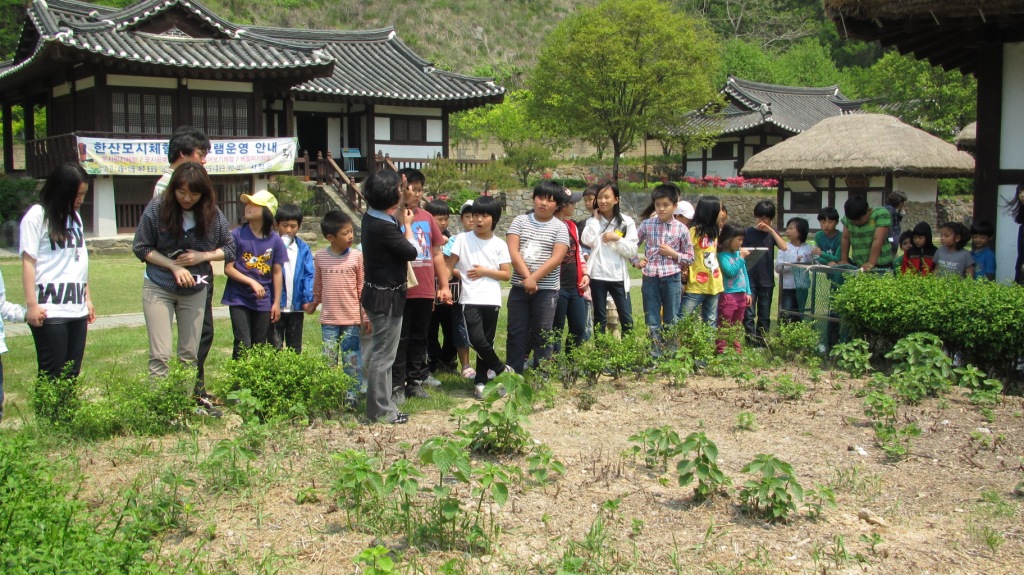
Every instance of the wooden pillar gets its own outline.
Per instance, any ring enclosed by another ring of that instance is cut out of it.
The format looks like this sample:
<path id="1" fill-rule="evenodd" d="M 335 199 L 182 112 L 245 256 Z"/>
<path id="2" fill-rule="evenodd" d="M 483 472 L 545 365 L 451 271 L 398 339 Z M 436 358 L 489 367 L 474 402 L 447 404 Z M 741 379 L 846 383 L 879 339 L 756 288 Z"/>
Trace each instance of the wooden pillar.
<path id="1" fill-rule="evenodd" d="M 265 104 L 263 94 L 263 84 L 258 82 L 254 84 L 253 101 L 253 108 L 255 112 L 253 124 L 250 134 L 254 136 L 265 136 L 265 124 L 268 123 L 265 118 L 264 108 Z"/>
<path id="2" fill-rule="evenodd" d="M 92 120 L 91 129 L 99 131 L 113 131 L 113 124 L 111 98 L 111 93 L 108 85 L 106 73 L 98 71 L 95 75 L 95 83 L 94 87 L 95 101 L 94 106 L 95 112 L 95 116 Z"/>
<path id="3" fill-rule="evenodd" d="M 193 118 L 192 118 L 190 98 L 187 86 L 187 78 L 181 78 L 178 83 L 175 100 L 175 112 L 176 118 L 172 125 L 176 128 L 180 126 L 190 126 L 206 131 L 205 126 L 196 126 Z"/>
<path id="4" fill-rule="evenodd" d="M 986 219 L 992 222 L 996 221 L 999 200 L 998 193 L 1000 161 L 1000 148 L 1002 117 L 1003 65 L 1003 46 L 998 37 L 980 43 L 976 75 L 977 81 L 977 140 L 975 182 L 973 216 L 975 220 Z"/>
<path id="5" fill-rule="evenodd" d="M 281 118 L 281 128 L 278 132 L 285 137 L 295 137 L 294 106 L 294 97 L 290 95 L 284 98 L 284 109 Z"/>
<path id="6" fill-rule="evenodd" d="M 366 104 L 365 109 L 365 132 L 364 136 L 366 140 L 363 150 L 367 161 L 367 171 L 372 174 L 379 170 L 377 163 L 375 154 L 376 150 L 375 141 L 375 106 L 372 104 Z"/>
<path id="7" fill-rule="evenodd" d="M 14 169 L 13 160 L 14 156 L 13 143 L 13 131 L 12 126 L 13 120 L 11 103 L 5 102 L 2 105 L 2 133 L 3 159 L 4 169 L 5 173 L 11 173 Z"/>
<path id="8" fill-rule="evenodd" d="M 449 112 L 446 107 L 442 112 L 442 133 L 443 149 L 442 154 L 444 158 L 450 158 L 449 126 Z"/>

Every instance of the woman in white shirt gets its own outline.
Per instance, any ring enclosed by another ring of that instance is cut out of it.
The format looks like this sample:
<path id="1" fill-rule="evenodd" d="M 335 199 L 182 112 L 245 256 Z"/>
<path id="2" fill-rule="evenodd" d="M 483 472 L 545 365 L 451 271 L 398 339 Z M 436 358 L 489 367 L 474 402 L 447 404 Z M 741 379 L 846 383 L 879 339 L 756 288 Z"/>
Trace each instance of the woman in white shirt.
<path id="1" fill-rule="evenodd" d="M 637 258 L 638 236 L 634 221 L 630 217 L 620 213 L 618 185 L 609 183 L 601 186 L 596 198 L 594 216 L 587 220 L 580 243 L 591 246 L 591 252 L 587 264 L 594 309 L 594 323 L 596 328 L 603 332 L 606 324 L 607 298 L 610 294 L 616 306 L 619 320 L 623 333 L 630 331 L 633 322 L 629 289 L 629 268 L 633 260 Z"/>
<path id="2" fill-rule="evenodd" d="M 41 375 L 54 379 L 64 377 L 75 379 L 79 375 L 86 342 L 87 325 L 96 318 L 88 286 L 88 256 L 81 217 L 78 212 L 89 189 L 87 174 L 77 163 L 64 163 L 56 168 L 48 177 L 40 193 L 40 202 L 30 208 L 20 223 L 20 254 L 22 262 L 22 278 L 28 312 L 27 317 L 36 347 L 38 368 Z"/>

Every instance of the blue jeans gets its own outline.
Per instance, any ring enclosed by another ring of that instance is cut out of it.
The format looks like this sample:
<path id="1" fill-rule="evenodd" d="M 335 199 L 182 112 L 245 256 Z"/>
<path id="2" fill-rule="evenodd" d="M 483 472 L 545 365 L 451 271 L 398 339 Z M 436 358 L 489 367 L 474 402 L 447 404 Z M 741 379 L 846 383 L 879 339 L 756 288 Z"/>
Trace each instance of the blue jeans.
<path id="1" fill-rule="evenodd" d="M 561 333 L 568 320 L 569 333 L 565 343 L 565 349 L 569 350 L 590 339 L 590 333 L 586 301 L 576 288 L 558 290 L 559 294 L 552 326 L 553 330 L 556 334 L 554 349 L 556 353 L 562 350 Z"/>
<path id="2" fill-rule="evenodd" d="M 660 356 L 661 329 L 663 325 L 674 324 L 678 317 L 682 291 L 681 274 L 677 273 L 668 276 L 658 277 L 643 276 L 641 289 L 645 321 L 654 343 L 654 356 Z"/>
<path id="3" fill-rule="evenodd" d="M 697 294 L 687 292 L 683 298 L 683 314 L 689 314 L 694 312 L 699 305 L 701 308 L 701 313 L 702 321 L 712 327 L 717 327 L 718 304 L 719 294 L 710 295 L 706 294 Z"/>
<path id="4" fill-rule="evenodd" d="M 366 386 L 361 373 L 360 325 L 330 325 L 322 324 L 323 354 L 328 357 L 331 365 L 336 366 L 340 362 L 343 366 L 343 371 L 355 380 L 356 385 L 350 392 L 362 394 L 366 393 Z"/>

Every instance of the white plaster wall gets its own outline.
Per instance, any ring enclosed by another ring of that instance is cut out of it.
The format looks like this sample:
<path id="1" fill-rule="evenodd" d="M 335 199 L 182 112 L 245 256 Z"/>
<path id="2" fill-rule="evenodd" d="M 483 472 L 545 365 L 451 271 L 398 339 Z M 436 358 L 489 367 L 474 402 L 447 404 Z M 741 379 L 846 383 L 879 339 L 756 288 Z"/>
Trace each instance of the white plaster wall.
<path id="1" fill-rule="evenodd" d="M 374 117 L 374 139 L 377 140 L 389 141 L 391 137 L 390 118 L 386 117 Z"/>
<path id="2" fill-rule="evenodd" d="M 707 167 L 707 175 L 717 175 L 721 177 L 731 177 L 736 175 L 734 160 L 717 160 L 715 161 L 709 161 Z M 699 169 L 699 166 L 693 166 L 694 170 Z M 700 174 L 694 173 L 695 178 Z M 689 165 L 688 167 L 688 173 L 690 172 Z"/>
<path id="3" fill-rule="evenodd" d="M 383 144 L 378 142 L 376 145 L 381 152 L 395 158 L 416 158 L 433 159 L 443 151 L 441 145 L 429 145 L 425 146 L 407 145 L 399 145 Z"/>
<path id="4" fill-rule="evenodd" d="M 443 122 L 440 120 L 426 120 L 426 142 L 443 142 Z"/>
<path id="5" fill-rule="evenodd" d="M 116 86 L 137 87 L 167 89 L 176 89 L 178 84 L 177 78 L 164 78 L 141 76 L 134 76 L 114 74 L 107 74 L 106 81 L 108 86 Z"/>
<path id="6" fill-rule="evenodd" d="M 915 202 L 935 202 L 937 198 L 937 180 L 922 178 L 907 178 L 894 178 L 893 187 L 895 191 L 901 191 L 907 195 L 908 201 Z"/>
<path id="7" fill-rule="evenodd" d="M 1000 169 L 1024 169 L 1024 147 L 1021 140 L 1024 129 L 1024 43 L 1006 43 L 1004 47 L 1001 140 L 1000 145 Z M 996 222 L 996 250 L 997 280 L 1012 282 L 1014 275 L 1017 255 L 1016 242 L 1019 227 L 1005 207 L 1014 197 L 1017 188 L 1012 184 L 998 187 L 999 199 Z"/>
<path id="8" fill-rule="evenodd" d="M 340 113 L 344 112 L 344 106 L 340 104 L 320 102 L 296 101 L 293 106 L 293 111 L 298 112 L 315 112 L 336 113 Z"/>
<path id="9" fill-rule="evenodd" d="M 327 131 L 328 149 L 334 158 L 340 158 L 342 145 L 342 118 L 338 117 L 327 118 Z"/>
<path id="10" fill-rule="evenodd" d="M 93 232 L 96 237 L 112 237 L 118 235 L 116 218 L 115 194 L 112 176 L 97 176 L 93 183 Z"/>
<path id="11" fill-rule="evenodd" d="M 230 92 L 251 93 L 254 85 L 250 82 L 233 82 L 212 80 L 194 79 L 189 79 L 187 84 L 190 90 L 222 92 Z"/>
<path id="12" fill-rule="evenodd" d="M 90 77 L 79 79 L 75 81 L 76 90 L 80 91 L 95 87 L 95 76 L 90 76 Z"/>
<path id="13" fill-rule="evenodd" d="M 785 180 L 785 186 L 791 190 L 797 192 L 811 192 L 816 191 L 811 181 L 805 180 Z"/>

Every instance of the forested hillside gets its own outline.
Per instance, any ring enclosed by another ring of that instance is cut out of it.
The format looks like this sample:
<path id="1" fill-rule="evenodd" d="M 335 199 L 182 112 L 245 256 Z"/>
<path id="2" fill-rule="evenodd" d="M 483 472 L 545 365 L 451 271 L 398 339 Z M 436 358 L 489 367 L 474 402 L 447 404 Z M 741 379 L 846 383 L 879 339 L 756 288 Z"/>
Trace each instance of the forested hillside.
<path id="1" fill-rule="evenodd" d="M 876 45 L 840 39 L 835 26 L 823 16 L 820 0 L 665 0 L 674 10 L 696 16 L 708 35 L 716 36 L 722 55 L 717 78 L 722 82 L 729 73 L 750 80 L 791 85 L 840 85 L 847 95 L 900 103 L 897 113 L 904 119 L 949 139 L 961 127 L 974 119 L 975 86 L 973 78 L 944 73 L 914 59 L 884 52 Z M 558 23 L 577 10 L 595 5 L 597 0 L 342 0 L 307 2 L 298 0 L 205 0 L 205 4 L 226 19 L 239 23 L 302 28 L 366 29 L 394 26 L 404 41 L 439 67 L 463 73 L 493 76 L 511 89 L 523 87 L 542 46 Z M 0 0 L 0 53 L 9 58 L 20 33 L 23 0 Z M 132 0 L 101 0 L 97 3 L 115 6 L 129 4 Z"/>

